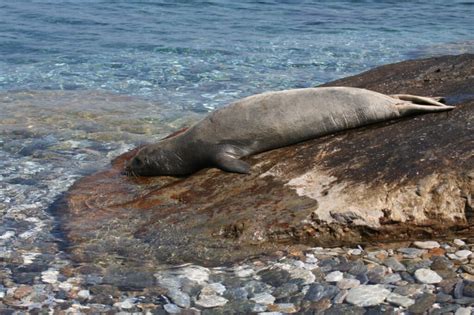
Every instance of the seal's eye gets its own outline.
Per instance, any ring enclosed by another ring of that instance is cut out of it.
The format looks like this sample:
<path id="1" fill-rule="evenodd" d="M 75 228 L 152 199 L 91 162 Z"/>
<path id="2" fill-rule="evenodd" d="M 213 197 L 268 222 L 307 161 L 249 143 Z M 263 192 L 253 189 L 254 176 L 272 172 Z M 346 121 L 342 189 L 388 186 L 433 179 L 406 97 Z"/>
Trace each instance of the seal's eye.
<path id="1" fill-rule="evenodd" d="M 135 157 L 132 163 L 133 166 L 139 167 L 143 165 L 143 162 L 141 158 L 137 157 Z"/>

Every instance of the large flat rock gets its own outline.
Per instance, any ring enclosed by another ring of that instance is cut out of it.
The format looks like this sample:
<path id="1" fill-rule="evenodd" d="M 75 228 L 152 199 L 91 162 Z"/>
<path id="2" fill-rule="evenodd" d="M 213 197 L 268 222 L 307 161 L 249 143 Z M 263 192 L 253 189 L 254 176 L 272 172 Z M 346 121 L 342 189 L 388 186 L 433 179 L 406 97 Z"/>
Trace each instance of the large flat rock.
<path id="1" fill-rule="evenodd" d="M 211 265 L 237 260 L 293 244 L 336 246 L 334 245 L 407 240 L 417 238 L 438 238 L 456 235 L 474 235 L 471 197 L 474 184 L 473 132 L 474 100 L 474 55 L 460 55 L 410 61 L 384 66 L 362 74 L 327 84 L 363 87 L 386 93 L 406 93 L 447 97 L 448 103 L 458 105 L 452 112 L 423 115 L 347 131 L 253 156 L 246 160 L 252 164 L 252 175 L 231 174 L 215 169 L 204 170 L 186 178 L 159 177 L 155 178 L 131 178 L 120 175 L 123 165 L 133 152 L 118 157 L 110 168 L 79 180 L 69 191 L 58 211 L 63 229 L 70 243 L 74 259 L 80 262 L 98 262 L 102 264 L 124 257 L 142 267 L 163 263 L 194 262 Z"/>

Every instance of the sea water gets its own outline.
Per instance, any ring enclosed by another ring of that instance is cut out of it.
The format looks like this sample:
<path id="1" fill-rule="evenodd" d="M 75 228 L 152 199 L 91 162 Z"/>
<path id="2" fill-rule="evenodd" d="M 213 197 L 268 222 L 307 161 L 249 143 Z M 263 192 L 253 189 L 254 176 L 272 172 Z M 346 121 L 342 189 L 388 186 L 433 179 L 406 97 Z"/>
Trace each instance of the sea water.
<path id="1" fill-rule="evenodd" d="M 474 52 L 474 1 L 468 1 L 210 1 L 120 1 L 0 0 L 0 251 L 3 256 L 14 252 L 25 257 L 50 257 L 62 253 L 44 245 L 54 238 L 54 219 L 48 211 L 55 199 L 80 177 L 105 167 L 113 157 L 143 142 L 153 141 L 171 131 L 194 121 L 206 113 L 239 98 L 264 91 L 308 87 L 363 71 L 378 65 L 419 57 Z"/>

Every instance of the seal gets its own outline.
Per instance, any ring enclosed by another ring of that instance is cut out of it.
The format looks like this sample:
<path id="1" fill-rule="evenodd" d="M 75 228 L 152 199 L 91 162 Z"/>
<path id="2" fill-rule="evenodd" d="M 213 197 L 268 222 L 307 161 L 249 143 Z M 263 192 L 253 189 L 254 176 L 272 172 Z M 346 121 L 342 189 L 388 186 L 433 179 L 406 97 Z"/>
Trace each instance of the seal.
<path id="1" fill-rule="evenodd" d="M 240 158 L 348 129 L 420 113 L 445 111 L 455 108 L 441 103 L 442 99 L 403 94 L 387 95 L 364 89 L 349 87 L 320 87 L 269 92 L 244 98 L 212 113 L 185 131 L 162 140 L 155 144 L 146 145 L 126 164 L 124 174 L 136 176 L 157 176 L 161 175 L 182 176 L 191 174 L 203 168 L 216 167 L 229 172 L 250 173 L 250 165 Z"/>

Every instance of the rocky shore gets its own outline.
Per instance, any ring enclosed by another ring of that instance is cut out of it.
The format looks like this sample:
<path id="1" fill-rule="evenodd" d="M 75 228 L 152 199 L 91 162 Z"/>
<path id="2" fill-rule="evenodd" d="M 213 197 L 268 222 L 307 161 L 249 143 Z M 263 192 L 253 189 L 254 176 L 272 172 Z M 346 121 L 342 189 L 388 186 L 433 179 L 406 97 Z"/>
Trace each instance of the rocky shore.
<path id="1" fill-rule="evenodd" d="M 54 237 L 44 233 L 41 218 L 35 221 L 24 213 L 16 219 L 17 230 L 1 230 L 0 313 L 109 314 L 381 314 L 472 314 L 474 302 L 474 242 L 472 200 L 474 173 L 472 130 L 474 98 L 474 54 L 410 61 L 385 66 L 329 84 L 363 87 L 386 93 L 408 93 L 424 95 L 442 95 L 458 108 L 447 114 L 431 114 L 354 130 L 251 157 L 254 173 L 250 176 L 223 173 L 217 170 L 206 170 L 186 179 L 125 179 L 117 173 L 130 153 L 119 157 L 111 168 L 79 180 L 53 208 L 58 220 Z M 57 243 L 56 235 L 64 236 L 65 243 Z M 55 252 L 64 248 L 65 254 L 58 257 Z M 35 240 L 27 237 L 36 231 Z M 20 255 L 15 246 L 22 246 Z"/>

